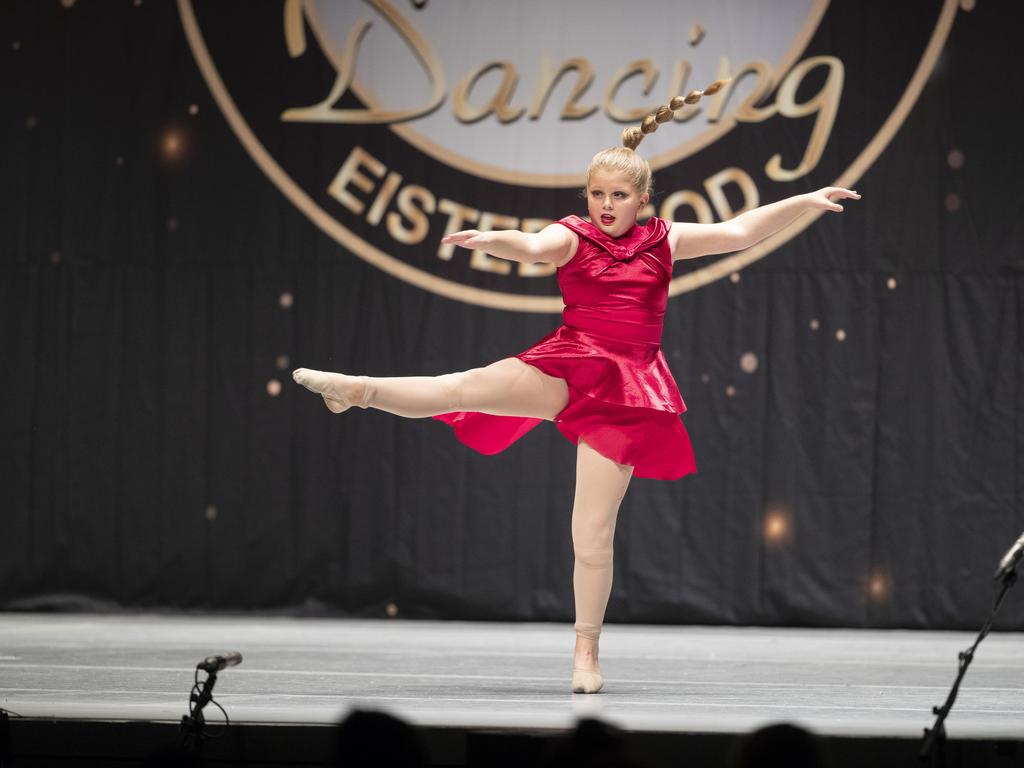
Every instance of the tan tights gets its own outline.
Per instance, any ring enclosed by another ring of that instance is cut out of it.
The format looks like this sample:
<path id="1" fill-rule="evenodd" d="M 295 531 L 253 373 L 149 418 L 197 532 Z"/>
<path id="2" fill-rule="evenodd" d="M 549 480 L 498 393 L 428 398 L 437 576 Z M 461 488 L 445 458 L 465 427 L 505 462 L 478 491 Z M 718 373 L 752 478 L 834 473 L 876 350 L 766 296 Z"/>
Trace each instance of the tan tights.
<path id="1" fill-rule="evenodd" d="M 575 558 L 573 581 L 574 585 L 576 616 L 575 628 L 577 635 L 596 642 L 599 636 L 612 585 L 613 569 L 613 541 L 618 509 L 632 475 L 632 467 L 619 464 L 600 454 L 581 440 L 577 449 L 577 476 L 572 518 L 572 533 Z"/>
<path id="2" fill-rule="evenodd" d="M 331 411 L 338 412 L 350 406 L 371 407 L 406 417 L 423 418 L 460 410 L 552 420 L 568 403 L 568 389 L 564 380 L 547 375 L 516 358 L 508 358 L 482 368 L 432 377 L 366 377 L 299 369 L 292 374 L 297 382 L 322 395 Z M 611 589 L 613 570 L 613 540 L 618 509 L 632 475 L 632 467 L 619 464 L 601 455 L 581 440 L 577 450 L 576 486 L 572 517 L 572 532 L 575 560 L 573 579 L 576 615 L 575 629 L 578 636 L 597 643 Z"/>
<path id="3" fill-rule="evenodd" d="M 508 358 L 482 368 L 432 377 L 403 377 L 383 378 L 363 377 L 367 383 L 364 401 L 368 406 L 406 417 L 419 418 L 457 411 L 475 411 L 489 414 L 551 419 L 566 407 L 569 392 L 564 381 L 547 375 L 516 358 Z"/>

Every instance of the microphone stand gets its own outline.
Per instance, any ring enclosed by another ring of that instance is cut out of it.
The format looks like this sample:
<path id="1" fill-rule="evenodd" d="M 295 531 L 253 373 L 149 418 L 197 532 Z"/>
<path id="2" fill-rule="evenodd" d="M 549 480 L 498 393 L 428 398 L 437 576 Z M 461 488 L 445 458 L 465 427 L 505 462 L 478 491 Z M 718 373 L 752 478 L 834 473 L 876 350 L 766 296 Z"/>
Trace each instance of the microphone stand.
<path id="1" fill-rule="evenodd" d="M 919 755 L 920 761 L 926 761 L 935 768 L 944 768 L 946 735 L 944 723 L 956 699 L 960 685 L 973 658 L 975 650 L 988 633 L 1001 604 L 1007 593 L 1017 581 L 1016 562 L 1013 567 L 1008 569 L 1001 576 L 1002 586 L 989 615 L 973 645 L 958 654 L 958 673 L 946 701 L 941 707 L 935 705 L 931 711 L 937 716 L 932 729 L 924 728 L 924 737 Z"/>
<path id="2" fill-rule="evenodd" d="M 191 741 L 195 751 L 195 760 L 198 765 L 201 761 L 205 735 L 205 717 L 202 710 L 214 699 L 212 694 L 217 678 L 216 671 L 207 670 L 207 679 L 201 683 L 198 680 L 198 667 L 195 674 L 196 680 L 189 698 L 190 705 L 189 714 L 182 717 L 180 729 L 182 736 L 183 744 Z"/>

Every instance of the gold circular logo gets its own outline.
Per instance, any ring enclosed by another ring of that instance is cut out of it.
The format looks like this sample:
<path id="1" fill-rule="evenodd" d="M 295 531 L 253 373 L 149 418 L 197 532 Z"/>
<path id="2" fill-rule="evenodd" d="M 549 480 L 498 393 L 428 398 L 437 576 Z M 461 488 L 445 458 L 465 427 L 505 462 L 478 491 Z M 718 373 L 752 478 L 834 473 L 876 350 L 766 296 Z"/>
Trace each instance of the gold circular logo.
<path id="1" fill-rule="evenodd" d="M 559 312 L 563 307 L 549 265 L 518 264 L 440 244 L 445 233 L 465 228 L 538 230 L 550 222 L 550 212 L 578 213 L 582 170 L 590 156 L 671 96 L 725 77 L 731 81 L 720 93 L 682 111 L 642 146 L 657 173 L 659 194 L 644 213 L 674 220 L 721 221 L 761 204 L 823 185 L 853 187 L 881 154 L 910 112 L 938 59 L 958 9 L 958 0 L 933 0 L 913 6 L 912 66 L 866 61 L 887 52 L 865 49 L 859 37 L 844 49 L 841 35 L 828 34 L 834 9 L 828 0 L 680 4 L 654 1 L 639 17 L 664 20 L 658 25 L 610 22 L 583 0 L 555 5 L 543 17 L 516 4 L 486 0 L 467 5 L 389 0 L 344 3 L 286 0 L 282 6 L 247 9 L 244 35 L 212 0 L 177 0 L 189 46 L 214 97 L 241 144 L 287 199 L 346 250 L 395 277 L 440 295 L 481 306 L 528 312 Z M 738 272 L 793 238 L 821 215 L 809 212 L 775 235 L 743 251 L 685 266 L 669 285 L 672 296 Z M 875 123 L 869 123 L 845 93 L 872 93 Z M 872 71 L 886 74 L 869 84 L 862 81 Z M 485 36 L 471 34 L 475 25 L 488 30 Z"/>

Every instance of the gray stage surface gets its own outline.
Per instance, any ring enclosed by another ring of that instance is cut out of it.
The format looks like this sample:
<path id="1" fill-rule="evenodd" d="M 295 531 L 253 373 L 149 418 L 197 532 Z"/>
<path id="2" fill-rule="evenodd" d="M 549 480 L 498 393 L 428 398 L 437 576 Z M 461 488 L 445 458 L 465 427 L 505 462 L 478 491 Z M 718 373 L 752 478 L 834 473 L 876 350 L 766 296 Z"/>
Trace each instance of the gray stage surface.
<path id="1" fill-rule="evenodd" d="M 333 724 L 354 706 L 386 710 L 418 725 L 475 728 L 564 729 L 584 716 L 596 716 L 630 731 L 738 733 L 769 722 L 791 721 L 826 735 L 918 737 L 932 722 L 931 706 L 943 703 L 956 672 L 957 653 L 973 643 L 973 633 L 606 625 L 601 648 L 606 690 L 598 695 L 573 695 L 569 686 L 573 636 L 570 625 L 160 615 L 4 614 L 0 616 L 0 707 L 30 718 L 178 721 L 185 712 L 195 664 L 207 655 L 239 649 L 244 663 L 221 673 L 214 694 L 235 722 Z M 953 739 L 1022 739 L 1024 729 L 1024 634 L 993 633 L 981 645 L 946 726 Z M 221 717 L 212 707 L 206 710 L 211 723 Z"/>

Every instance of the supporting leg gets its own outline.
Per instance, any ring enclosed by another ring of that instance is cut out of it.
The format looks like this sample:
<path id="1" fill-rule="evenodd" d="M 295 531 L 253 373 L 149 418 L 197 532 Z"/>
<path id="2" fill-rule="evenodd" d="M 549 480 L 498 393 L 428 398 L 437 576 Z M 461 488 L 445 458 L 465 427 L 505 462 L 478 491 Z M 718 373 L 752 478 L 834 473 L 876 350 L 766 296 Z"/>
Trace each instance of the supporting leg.
<path id="1" fill-rule="evenodd" d="M 299 369 L 293 372 L 293 378 L 307 388 L 322 395 L 327 406 L 332 412 L 339 413 L 352 406 L 375 408 L 409 418 L 423 418 L 456 411 L 474 411 L 498 415 L 551 419 L 566 407 L 568 400 L 568 390 L 564 380 L 549 376 L 516 358 L 506 358 L 485 367 L 438 376 L 396 377 L 349 376 L 338 373 Z"/>
<path id="2" fill-rule="evenodd" d="M 611 589 L 613 572 L 613 539 L 618 510 L 632 474 L 632 467 L 619 464 L 603 456 L 581 440 L 578 447 L 576 491 L 572 516 L 572 533 L 575 557 L 574 582 L 576 614 L 575 629 L 577 638 L 574 656 L 573 690 L 577 692 L 595 693 L 604 685 L 598 663 L 598 641 Z"/>

